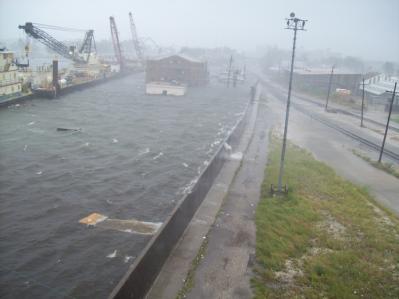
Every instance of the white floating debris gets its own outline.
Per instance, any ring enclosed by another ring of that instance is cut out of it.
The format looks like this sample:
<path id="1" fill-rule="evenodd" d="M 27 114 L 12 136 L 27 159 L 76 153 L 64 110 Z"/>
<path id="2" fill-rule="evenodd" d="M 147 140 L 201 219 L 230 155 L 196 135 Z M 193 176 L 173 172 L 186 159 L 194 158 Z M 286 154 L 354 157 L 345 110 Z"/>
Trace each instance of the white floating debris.
<path id="1" fill-rule="evenodd" d="M 182 163 L 182 164 L 186 169 L 188 166 L 188 164 L 186 163 Z"/>
<path id="2" fill-rule="evenodd" d="M 36 172 L 37 175 L 41 175 L 42 173 L 42 171 L 40 171 Z"/>
<path id="3" fill-rule="evenodd" d="M 114 250 L 112 253 L 106 256 L 108 258 L 115 258 L 117 254 L 117 250 Z"/>
<path id="4" fill-rule="evenodd" d="M 20 104 L 16 104 L 15 107 L 20 107 Z"/>
<path id="5" fill-rule="evenodd" d="M 206 166 L 210 165 L 209 164 L 209 161 L 206 160 L 202 163 Z"/>
<path id="6" fill-rule="evenodd" d="M 28 146 L 26 145 L 25 145 L 23 150 L 26 151 Z"/>
<path id="7" fill-rule="evenodd" d="M 112 141 L 112 143 L 118 143 L 118 139 L 114 138 Z"/>
<path id="8" fill-rule="evenodd" d="M 86 147 L 90 145 L 90 144 L 91 143 L 87 142 L 84 144 Z"/>
<path id="9" fill-rule="evenodd" d="M 29 125 L 27 126 L 31 126 L 35 124 L 35 121 L 33 121 L 27 124 Z"/>
<path id="10" fill-rule="evenodd" d="M 163 157 L 163 152 L 160 152 L 159 154 L 154 157 L 153 156 L 153 160 L 155 160 L 161 157 L 162 155 Z"/>

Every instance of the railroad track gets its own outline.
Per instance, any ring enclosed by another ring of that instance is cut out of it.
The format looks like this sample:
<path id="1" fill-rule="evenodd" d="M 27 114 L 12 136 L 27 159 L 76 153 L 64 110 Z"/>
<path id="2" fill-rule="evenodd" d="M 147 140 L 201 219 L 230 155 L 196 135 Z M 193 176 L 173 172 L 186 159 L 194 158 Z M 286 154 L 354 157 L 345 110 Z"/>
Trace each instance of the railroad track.
<path id="1" fill-rule="evenodd" d="M 327 126 L 355 140 L 375 151 L 380 152 L 381 146 L 346 129 L 318 115 L 310 112 L 306 109 L 295 103 L 290 104 L 297 110 Z M 388 157 L 397 162 L 399 162 L 399 154 L 385 148 L 384 149 L 383 154 Z M 279 100 L 284 101 L 282 95 L 272 87 L 272 89 L 269 85 L 269 89 L 273 95 Z"/>

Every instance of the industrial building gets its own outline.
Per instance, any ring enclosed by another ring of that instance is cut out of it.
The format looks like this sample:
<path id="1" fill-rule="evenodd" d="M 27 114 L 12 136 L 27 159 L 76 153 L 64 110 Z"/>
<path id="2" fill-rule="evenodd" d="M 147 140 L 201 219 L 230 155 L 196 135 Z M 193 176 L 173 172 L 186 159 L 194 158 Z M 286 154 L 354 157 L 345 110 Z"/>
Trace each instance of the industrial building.
<path id="1" fill-rule="evenodd" d="M 386 92 L 389 91 L 393 91 L 395 82 L 397 82 L 399 78 L 397 77 L 393 77 L 383 74 L 378 74 L 365 80 L 365 84 L 364 88 L 365 92 L 365 97 L 368 103 L 371 104 L 376 105 L 380 104 L 385 106 L 386 112 L 389 108 L 389 103 L 392 97 L 392 94 Z M 393 105 L 393 112 L 399 112 L 399 96 L 396 92 L 395 99 Z M 359 92 L 364 87 L 360 83 L 359 88 Z"/>
<path id="2" fill-rule="evenodd" d="M 208 80 L 208 73 L 207 62 L 196 60 L 180 54 L 181 55 L 174 55 L 154 60 L 148 60 L 146 66 L 146 83 L 160 82 L 164 82 L 182 85 L 193 86 L 202 86 L 207 84 Z"/>
<path id="3" fill-rule="evenodd" d="M 328 88 L 331 73 L 331 69 L 304 68 L 305 69 L 294 69 L 294 79 L 295 85 L 299 86 L 303 89 L 323 89 L 327 90 Z M 359 73 L 348 72 L 335 69 L 333 74 L 332 81 L 332 86 L 334 91 L 336 88 L 349 90 L 352 92 L 357 92 L 361 79 L 361 74 Z M 285 71 L 285 76 L 289 79 L 289 70 Z"/>

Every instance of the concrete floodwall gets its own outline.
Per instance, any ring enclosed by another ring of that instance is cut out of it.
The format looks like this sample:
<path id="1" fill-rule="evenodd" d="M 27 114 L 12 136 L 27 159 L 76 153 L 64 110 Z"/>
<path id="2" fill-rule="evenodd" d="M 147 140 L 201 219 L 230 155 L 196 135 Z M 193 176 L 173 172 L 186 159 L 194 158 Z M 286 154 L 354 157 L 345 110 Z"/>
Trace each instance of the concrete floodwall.
<path id="1" fill-rule="evenodd" d="M 251 115 L 252 105 L 252 100 L 246 107 L 243 115 L 218 149 L 207 167 L 203 170 L 198 179 L 191 192 L 183 197 L 159 230 L 152 238 L 121 280 L 110 294 L 109 299 L 134 298 L 144 298 L 149 290 L 168 257 L 180 238 L 217 177 L 226 159 L 231 155 L 230 145 L 234 151 L 239 143 L 242 134 Z M 224 146 L 226 142 L 229 146 Z"/>

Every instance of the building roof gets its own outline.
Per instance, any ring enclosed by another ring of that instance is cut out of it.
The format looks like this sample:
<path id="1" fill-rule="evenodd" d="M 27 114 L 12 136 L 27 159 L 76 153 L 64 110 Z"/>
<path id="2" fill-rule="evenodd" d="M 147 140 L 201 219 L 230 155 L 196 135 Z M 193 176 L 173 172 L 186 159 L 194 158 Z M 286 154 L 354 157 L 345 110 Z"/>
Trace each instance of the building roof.
<path id="1" fill-rule="evenodd" d="M 395 82 L 399 82 L 397 77 L 389 77 L 385 75 L 378 75 L 373 77 L 366 80 L 365 81 L 365 92 L 378 96 L 385 94 L 388 91 L 393 91 Z M 363 88 L 362 84 L 360 84 L 359 89 Z"/>
<path id="2" fill-rule="evenodd" d="M 150 59 L 148 59 L 154 61 L 158 61 L 175 57 L 180 57 L 182 59 L 195 63 L 202 63 L 206 62 L 198 59 L 196 59 L 191 57 L 185 54 L 172 54 L 174 55 L 162 56 L 156 58 Z"/>
<path id="3" fill-rule="evenodd" d="M 329 75 L 331 72 L 331 68 L 303 68 L 299 69 L 294 69 L 294 73 L 296 74 L 305 75 Z M 353 72 L 339 69 L 334 69 L 334 74 L 337 75 L 360 75 L 360 73 Z"/>

